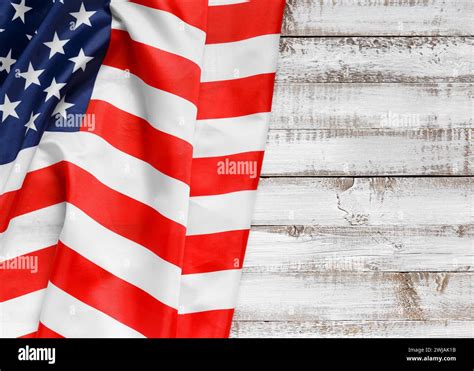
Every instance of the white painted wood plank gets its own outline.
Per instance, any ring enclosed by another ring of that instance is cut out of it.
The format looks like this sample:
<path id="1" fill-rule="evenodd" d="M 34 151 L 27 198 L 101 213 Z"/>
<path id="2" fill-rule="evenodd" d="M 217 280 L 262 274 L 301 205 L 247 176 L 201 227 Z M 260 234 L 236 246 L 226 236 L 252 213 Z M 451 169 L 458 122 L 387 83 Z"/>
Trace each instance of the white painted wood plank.
<path id="1" fill-rule="evenodd" d="M 407 336 L 450 337 L 472 335 L 474 314 L 473 305 L 473 180 L 468 178 L 401 178 L 351 179 L 271 178 L 262 180 L 246 262 L 232 336 L 401 337 Z M 328 38 L 283 38 L 272 128 L 297 130 L 271 130 L 264 171 L 265 176 L 472 175 L 472 71 L 473 39 L 469 37 L 367 37 L 332 37 Z M 285 36 L 465 36 L 473 34 L 473 2 L 461 0 L 404 1 L 342 0 L 289 0 L 284 26 Z M 402 273 L 398 271 L 419 271 L 415 273 Z"/>
<path id="2" fill-rule="evenodd" d="M 472 301 L 474 286 L 474 273 L 431 273 L 427 272 L 409 273 L 354 273 L 350 272 L 332 273 L 247 273 L 243 274 L 235 317 L 235 321 L 303 321 L 350 320 L 355 321 L 394 320 L 416 320 L 420 321 L 435 320 L 451 320 L 474 321 L 474 305 Z"/>
<path id="3" fill-rule="evenodd" d="M 264 272 L 365 272 L 382 271 L 386 272 L 413 271 L 474 271 L 474 225 L 417 227 L 393 226 L 368 227 L 364 226 L 337 227 L 305 226 L 296 225 L 292 226 L 266 226 L 254 227 L 251 233 L 245 259 L 244 271 L 253 273 Z"/>
<path id="4" fill-rule="evenodd" d="M 472 175 L 473 153 L 472 129 L 435 129 L 405 130 L 397 129 L 389 130 L 342 129 L 340 130 L 271 130 L 269 134 L 266 154 L 262 174 L 266 176 L 381 176 L 399 175 Z"/>
<path id="5" fill-rule="evenodd" d="M 462 128 L 473 128 L 473 107 L 474 85 L 469 83 L 439 84 L 396 84 L 333 83 L 281 83 L 276 85 L 271 125 L 271 129 L 397 129 L 401 130 L 435 128 L 441 129 Z"/>
<path id="6" fill-rule="evenodd" d="M 318 82 L 413 83 L 466 82 L 473 82 L 472 69 L 472 64 L 474 52 L 474 37 L 347 37 L 345 38 L 334 37 L 330 38 L 290 38 L 282 39 L 277 80 L 281 82 Z"/>
<path id="7" fill-rule="evenodd" d="M 448 178 L 284 178 L 270 178 L 261 180 L 252 225 L 308 225 L 333 227 L 366 226 L 378 226 L 385 227 L 394 226 L 405 227 L 430 226 L 451 226 L 462 233 L 462 229 L 474 222 L 474 178 Z"/>
<path id="8" fill-rule="evenodd" d="M 350 338 L 400 338 L 411 337 L 434 338 L 472 338 L 474 331 L 474 321 L 457 321 L 447 320 L 445 321 L 345 321 L 285 322 L 265 321 L 267 322 L 247 321 L 242 321 L 234 322 L 231 333 L 231 337 L 248 338 L 297 338 L 301 337 L 324 338 L 333 338 L 337 337 Z"/>
<path id="9" fill-rule="evenodd" d="M 474 31 L 474 24 L 471 19 L 474 11 L 474 3 L 470 0 L 393 0 L 389 1 L 383 0 L 287 0 L 287 5 L 284 26 L 284 34 L 295 36 L 322 36 L 363 35 L 369 36 L 398 35 L 406 36 L 427 35 L 445 35 L 449 36 L 460 35 L 472 35 Z"/>

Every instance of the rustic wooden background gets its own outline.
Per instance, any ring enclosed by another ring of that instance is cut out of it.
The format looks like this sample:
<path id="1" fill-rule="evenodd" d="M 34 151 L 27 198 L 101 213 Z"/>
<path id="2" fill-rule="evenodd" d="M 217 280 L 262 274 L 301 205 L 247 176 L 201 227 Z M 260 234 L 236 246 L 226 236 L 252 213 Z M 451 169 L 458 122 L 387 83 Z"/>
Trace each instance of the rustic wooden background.
<path id="1" fill-rule="evenodd" d="M 472 145 L 473 117 L 473 68 L 474 0 L 289 0 L 287 5 L 273 117 L 260 189 L 232 333 L 234 337 L 474 337 L 474 216 Z"/>

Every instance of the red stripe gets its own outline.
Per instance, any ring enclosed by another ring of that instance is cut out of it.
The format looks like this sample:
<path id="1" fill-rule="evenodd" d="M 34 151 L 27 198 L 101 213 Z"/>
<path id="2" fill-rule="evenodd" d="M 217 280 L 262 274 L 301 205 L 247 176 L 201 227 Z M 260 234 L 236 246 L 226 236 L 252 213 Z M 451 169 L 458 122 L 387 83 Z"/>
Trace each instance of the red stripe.
<path id="1" fill-rule="evenodd" d="M 198 115 L 198 119 L 212 119 L 236 117 L 258 113 L 271 111 L 275 74 L 271 73 L 233 80 L 201 83 Z"/>
<path id="2" fill-rule="evenodd" d="M 39 325 L 38 331 L 36 337 L 39 338 L 63 338 L 65 337 L 56 332 L 52 330 L 40 322 Z"/>
<path id="3" fill-rule="evenodd" d="M 177 336 L 179 338 L 227 338 L 230 332 L 234 310 L 230 309 L 228 310 L 220 310 L 201 312 L 189 314 L 180 314 L 178 323 Z"/>
<path id="4" fill-rule="evenodd" d="M 207 23 L 207 10 L 208 0 L 181 0 L 177 1 L 173 0 L 132 0 L 132 2 L 142 5 L 168 12 L 173 14 L 188 24 L 205 31 Z"/>
<path id="5" fill-rule="evenodd" d="M 114 29 L 111 33 L 111 38 L 110 45 L 105 58 L 103 64 L 123 70 L 127 70 L 140 78 L 149 85 L 161 90 L 165 91 L 183 98 L 197 105 L 199 93 L 200 68 L 196 64 L 185 58 L 150 46 L 136 41 L 132 40 L 128 32 Z"/>
<path id="6" fill-rule="evenodd" d="M 121 151 L 146 162 L 161 172 L 171 177 L 182 181 L 189 185 L 190 181 L 190 163 L 193 149 L 191 144 L 172 135 L 157 130 L 146 121 L 125 111 L 121 110 L 110 104 L 104 101 L 96 100 L 92 100 L 89 105 L 87 113 L 95 115 L 95 120 L 96 124 L 95 129 L 92 133 L 96 134 Z M 81 131 L 87 131 L 87 128 L 83 127 Z"/>
<path id="7" fill-rule="evenodd" d="M 218 157 L 200 158 L 193 159 L 192 168 L 191 196 L 201 196 L 222 194 L 240 191 L 257 189 L 264 155 L 264 151 L 258 151 Z"/>
<path id="8" fill-rule="evenodd" d="M 3 209 L 3 197 L 7 196 L 7 202 L 13 199 L 14 209 L 0 216 L 0 226 L 8 225 L 9 218 L 66 201 L 76 206 L 106 228 L 146 247 L 162 258 L 173 264 L 180 266 L 182 259 L 181 252 L 184 245 L 185 227 L 168 219 L 149 206 L 109 188 L 83 169 L 71 163 L 64 161 L 56 164 L 27 174 L 22 189 L 14 192 L 14 196 L 6 195 L 0 197 L 0 209 Z"/>
<path id="9" fill-rule="evenodd" d="M 246 248 L 249 235 L 249 230 L 239 230 L 226 232 L 192 236 L 187 236 L 182 270 L 184 274 L 204 273 L 223 270 L 242 268 Z"/>
<path id="10" fill-rule="evenodd" d="M 37 336 L 37 332 L 32 332 L 34 333 L 30 333 L 19 337 L 17 337 L 21 339 L 32 338 L 36 338 Z"/>
<path id="11" fill-rule="evenodd" d="M 177 311 L 159 301 L 141 289 L 115 276 L 82 256 L 59 241 L 55 267 L 50 281 L 59 288 L 83 302 L 112 317 L 148 337 L 168 337 L 176 332 L 176 325 Z"/>
<path id="12" fill-rule="evenodd" d="M 0 288 L 0 302 L 13 299 L 17 297 L 31 293 L 46 288 L 55 254 L 55 246 L 51 246 L 43 249 L 8 260 L 4 262 L 0 263 L 0 281 L 2 282 Z M 18 264 L 25 264 L 23 269 L 20 267 L 13 269 L 11 265 L 15 263 Z M 37 271 L 31 271 L 35 267 Z"/>
<path id="13" fill-rule="evenodd" d="M 210 44 L 232 42 L 269 34 L 280 34 L 285 0 L 252 0 L 246 3 L 222 6 L 209 6 L 207 38 L 206 43 Z"/>

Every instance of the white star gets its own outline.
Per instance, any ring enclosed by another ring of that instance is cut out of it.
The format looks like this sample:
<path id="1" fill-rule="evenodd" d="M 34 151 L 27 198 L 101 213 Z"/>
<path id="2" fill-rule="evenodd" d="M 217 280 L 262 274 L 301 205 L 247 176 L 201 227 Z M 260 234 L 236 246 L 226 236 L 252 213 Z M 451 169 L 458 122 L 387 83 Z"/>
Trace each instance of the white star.
<path id="1" fill-rule="evenodd" d="M 90 18 L 97 12 L 95 11 L 86 11 L 85 6 L 84 8 L 84 3 L 82 3 L 79 11 L 70 13 L 68 13 L 76 19 L 74 30 L 78 29 L 82 24 L 92 27 L 90 20 Z"/>
<path id="2" fill-rule="evenodd" d="M 17 4 L 11 3 L 11 4 L 15 9 L 15 13 L 12 19 L 12 21 L 16 19 L 16 18 L 20 18 L 24 24 L 25 22 L 25 13 L 31 10 L 32 8 L 25 5 L 25 1 L 27 0 L 21 0 L 19 4 Z"/>
<path id="3" fill-rule="evenodd" d="M 6 70 L 8 74 L 9 72 L 10 74 L 11 66 L 17 61 L 13 59 L 12 60 L 11 55 L 12 51 L 11 49 L 6 57 L 0 57 L 0 64 L 1 62 L 0 68 L 0 72 Z"/>
<path id="4" fill-rule="evenodd" d="M 64 1 L 63 0 L 59 0 L 60 3 L 64 4 Z M 53 3 L 56 3 L 56 0 L 53 0 Z"/>
<path id="5" fill-rule="evenodd" d="M 28 130 L 33 129 L 31 130 L 37 131 L 37 128 L 35 124 L 35 120 L 40 116 L 40 113 L 35 114 L 34 115 L 32 111 L 30 118 L 28 122 L 25 126 L 27 128 L 25 134 L 25 136 L 28 132 Z"/>
<path id="6" fill-rule="evenodd" d="M 53 116 L 59 115 L 66 119 L 67 117 L 67 109 L 68 109 L 74 106 L 74 104 L 69 103 L 65 101 L 65 97 L 63 97 L 59 103 L 57 105 L 52 115 Z"/>
<path id="7" fill-rule="evenodd" d="M 25 34 L 27 35 L 25 36 L 29 39 L 27 40 L 32 40 L 32 39 L 36 34 L 37 36 L 37 29 L 34 33 L 34 35 Z"/>
<path id="8" fill-rule="evenodd" d="M 19 76 L 25 79 L 25 90 L 32 84 L 34 84 L 40 86 L 39 77 L 44 71 L 45 70 L 36 70 L 35 71 L 30 61 L 28 71 L 20 73 Z"/>
<path id="9" fill-rule="evenodd" d="M 19 118 L 15 110 L 15 109 L 20 103 L 20 101 L 15 102 L 11 102 L 8 97 L 9 96 L 5 95 L 4 102 L 0 107 L 0 111 L 2 111 L 2 122 L 3 122 L 10 116 L 17 118 Z"/>
<path id="10" fill-rule="evenodd" d="M 71 61 L 75 64 L 73 69 L 73 73 L 79 69 L 81 69 L 85 71 L 87 63 L 94 59 L 93 58 L 93 57 L 86 56 L 84 53 L 83 49 L 81 49 L 78 56 L 73 58 L 68 59 Z"/>
<path id="11" fill-rule="evenodd" d="M 45 101 L 45 102 L 49 100 L 53 96 L 59 99 L 60 99 L 60 90 L 67 84 L 65 83 L 57 83 L 54 77 L 53 79 L 50 86 L 43 91 L 47 93 L 47 95 Z"/>
<path id="12" fill-rule="evenodd" d="M 69 39 L 60 40 L 56 32 L 55 33 L 52 41 L 43 43 L 49 48 L 50 48 L 50 54 L 49 59 L 51 59 L 56 53 L 65 54 L 64 51 L 64 46 L 68 43 Z"/>

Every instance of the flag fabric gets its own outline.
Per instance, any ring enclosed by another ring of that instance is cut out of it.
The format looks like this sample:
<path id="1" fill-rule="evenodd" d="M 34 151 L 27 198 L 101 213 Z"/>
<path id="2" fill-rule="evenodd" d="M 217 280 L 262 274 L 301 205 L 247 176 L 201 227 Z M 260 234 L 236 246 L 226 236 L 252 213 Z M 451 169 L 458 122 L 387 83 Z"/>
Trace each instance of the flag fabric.
<path id="1" fill-rule="evenodd" d="M 272 98 L 284 0 L 98 0 L 78 1 L 8 0 L 0 4 L 0 337 L 225 337 L 229 336 L 263 156 Z"/>

